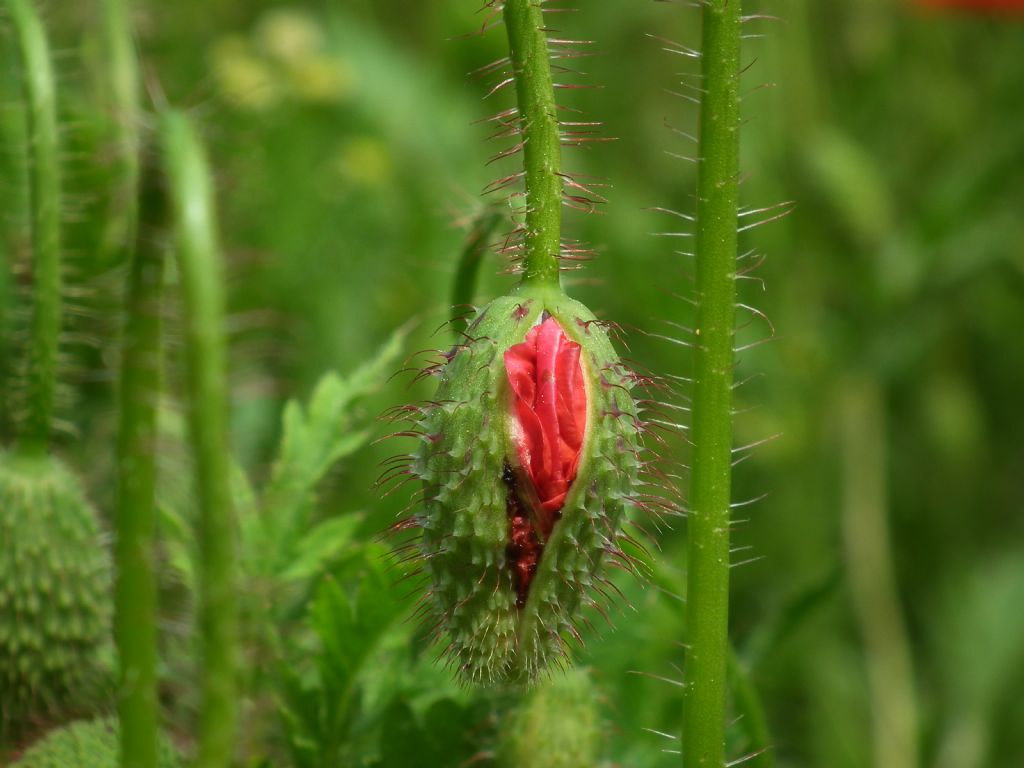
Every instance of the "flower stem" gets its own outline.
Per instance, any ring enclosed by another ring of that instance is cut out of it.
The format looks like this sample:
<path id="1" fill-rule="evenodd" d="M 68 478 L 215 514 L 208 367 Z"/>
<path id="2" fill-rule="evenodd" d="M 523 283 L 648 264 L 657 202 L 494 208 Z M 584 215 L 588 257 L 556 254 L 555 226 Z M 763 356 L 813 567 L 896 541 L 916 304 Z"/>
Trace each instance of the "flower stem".
<path id="1" fill-rule="evenodd" d="M 169 112 L 161 116 L 160 133 L 169 186 L 184 319 L 186 384 L 189 422 L 199 501 L 200 624 L 203 677 L 198 756 L 195 765 L 199 768 L 225 768 L 231 763 L 237 723 L 236 699 L 237 613 L 235 593 L 235 530 L 230 489 L 231 466 L 228 452 L 226 363 L 222 267 L 215 232 L 212 185 L 205 157 L 192 125 L 181 113 Z"/>
<path id="2" fill-rule="evenodd" d="M 543 0 L 504 0 L 504 17 L 517 96 L 519 119 L 522 133 L 526 194 L 526 228 L 524 244 L 523 284 L 558 286 L 560 282 L 561 216 L 563 185 L 561 173 L 561 138 L 542 8 Z"/>
<path id="3" fill-rule="evenodd" d="M 147 185 L 143 192 L 143 226 L 131 264 L 126 301 L 126 317 L 120 385 L 117 477 L 116 532 L 115 636 L 120 660 L 119 708 L 122 768 L 156 768 L 158 751 L 157 650 L 157 584 L 154 569 L 155 557 L 157 398 L 161 388 L 161 295 L 164 249 L 157 245 L 163 222 L 165 201 L 154 172 L 147 174 Z"/>
<path id="4" fill-rule="evenodd" d="M 732 397 L 735 323 L 739 132 L 740 4 L 737 0 L 707 0 L 703 5 L 702 103 L 700 113 L 700 161 L 698 183 L 696 250 L 697 311 L 692 426 L 693 456 L 688 531 L 689 541 L 687 602 L 688 650 L 686 661 L 682 745 L 685 768 L 721 768 L 725 763 L 725 713 L 727 682 L 729 579 L 729 537 L 732 451 Z"/>
<path id="5" fill-rule="evenodd" d="M 105 230 L 99 249 L 102 266 L 124 263 L 133 244 L 138 214 L 140 96 L 138 64 L 126 0 L 101 0 L 104 89 L 110 121 L 110 137 L 113 150 L 113 186 Z"/>
<path id="6" fill-rule="evenodd" d="M 27 410 L 21 430 L 21 449 L 29 451 L 44 451 L 49 441 L 54 409 L 59 341 L 62 315 L 60 223 L 60 185 L 56 90 L 48 44 L 42 24 L 30 0 L 6 0 L 5 5 L 12 22 L 22 71 L 22 90 L 26 106 L 33 265 L 33 299 L 29 361 Z"/>

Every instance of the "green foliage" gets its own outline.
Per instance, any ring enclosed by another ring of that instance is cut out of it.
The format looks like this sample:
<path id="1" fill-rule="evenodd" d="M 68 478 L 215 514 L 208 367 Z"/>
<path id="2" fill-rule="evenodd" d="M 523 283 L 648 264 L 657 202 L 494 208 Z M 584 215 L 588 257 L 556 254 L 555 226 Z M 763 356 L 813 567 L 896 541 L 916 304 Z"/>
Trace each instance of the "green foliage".
<path id="1" fill-rule="evenodd" d="M 406 608 L 397 597 L 391 581 L 380 564 L 384 554 L 380 549 L 370 549 L 349 569 L 348 578 L 342 583 L 331 576 L 323 579 L 309 608 L 308 623 L 315 636 L 312 664 L 298 662 L 289 673 L 283 712 L 288 728 L 288 738 L 297 768 L 323 768 L 343 764 L 356 764 L 361 749 L 366 749 L 355 726 L 358 721 L 365 730 L 366 724 L 378 719 L 393 693 L 385 688 L 376 699 L 360 695 L 369 668 L 381 673 L 384 668 L 373 664 L 390 629 Z"/>
<path id="2" fill-rule="evenodd" d="M 14 454 L 0 456 L 0 732 L 23 725 L 30 719 L 49 716 L 83 702 L 83 687 L 97 671 L 100 646 L 109 640 L 111 605 L 111 563 L 95 509 L 84 499 L 76 478 L 55 458 Z"/>
<path id="3" fill-rule="evenodd" d="M 431 768 L 446 764 L 463 765 L 481 757 L 478 745 L 479 713 L 472 703 L 461 702 L 451 698 L 442 698 L 429 705 L 423 715 L 417 715 L 413 708 L 403 701 L 396 699 L 384 714 L 379 766 L 407 766 L 411 768 Z"/>
<path id="4" fill-rule="evenodd" d="M 10 768 L 116 768 L 120 767 L 119 752 L 119 728 L 116 719 L 104 719 L 93 721 L 79 721 L 53 731 L 26 751 L 14 764 Z M 176 750 L 165 738 L 160 744 L 157 764 L 158 768 L 178 768 L 184 764 Z"/>

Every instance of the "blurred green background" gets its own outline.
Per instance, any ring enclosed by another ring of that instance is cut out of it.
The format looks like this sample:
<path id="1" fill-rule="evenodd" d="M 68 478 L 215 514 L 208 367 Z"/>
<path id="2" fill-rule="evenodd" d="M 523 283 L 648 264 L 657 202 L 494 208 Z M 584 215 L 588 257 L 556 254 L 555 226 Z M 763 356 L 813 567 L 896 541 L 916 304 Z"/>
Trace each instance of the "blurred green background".
<path id="1" fill-rule="evenodd" d="M 736 444 L 777 436 L 736 467 L 736 500 L 765 498 L 739 509 L 734 576 L 732 633 L 739 656 L 763 698 L 778 765 L 823 768 L 973 768 L 1020 765 L 1024 746 L 1024 379 L 1024 47 L 1024 18 L 924 11 L 909 2 L 777 0 L 744 10 L 781 17 L 749 21 L 744 60 L 743 204 L 754 209 L 793 200 L 791 215 L 741 235 L 741 246 L 767 258 L 742 286 L 743 301 L 769 317 L 775 338 L 740 355 Z M 238 461 L 258 478 L 268 472 L 286 398 L 305 397 L 326 371 L 349 372 L 376 352 L 396 327 L 417 320 L 407 352 L 448 344 L 444 323 L 454 265 L 486 184 L 515 166 L 485 163 L 499 148 L 476 121 L 509 105 L 507 91 L 483 99 L 494 82 L 466 74 L 506 54 L 501 29 L 480 36 L 479 0 L 362 0 L 274 3 L 252 0 L 144 1 L 134 9 L 149 97 L 188 107 L 202 125 L 216 172 L 232 315 L 233 437 Z M 667 225 L 653 206 L 692 212 L 696 165 L 671 155 L 694 153 L 682 132 L 695 132 L 695 105 L 683 97 L 696 69 L 653 35 L 699 46 L 699 14 L 684 4 L 634 0 L 581 0 L 553 22 L 566 37 L 592 41 L 595 56 L 571 61 L 596 88 L 559 94 L 618 140 L 566 151 L 566 168 L 608 183 L 599 214 L 568 213 L 568 232 L 596 248 L 596 259 L 565 279 L 574 295 L 626 329 L 630 361 L 656 374 L 688 375 L 688 350 L 653 338 L 689 321 L 690 264 L 684 239 L 651 236 Z M 600 619 L 579 659 L 592 667 L 607 735 L 603 750 L 613 765 L 657 768 L 678 763 L 675 744 L 651 732 L 677 732 L 680 708 L 678 680 L 685 639 L 680 603 L 685 525 L 661 534 L 652 586 L 619 579 L 632 607 L 612 610 L 613 632 Z M 97 45 L 93 4 L 50 0 L 46 14 L 57 50 L 71 155 L 90 138 L 75 118 L 92 94 Z M 379 496 L 372 483 L 395 445 L 375 444 L 342 462 L 321 490 L 323 516 L 359 513 L 368 538 L 391 522 L 408 495 Z M 90 442 L 111 434 L 109 383 L 88 368 L 70 375 L 79 392 L 78 437 L 66 439 L 69 456 L 92 456 Z M 360 404 L 365 423 L 390 405 L 429 396 L 402 374 Z M 489 255 L 477 295 L 483 301 L 513 284 L 498 256 Z M 420 664 L 421 688 L 441 687 L 469 713 L 474 698 Z M 110 470 L 102 460 L 78 463 L 102 503 Z M 771 335 L 764 320 L 741 309 L 741 344 Z M 91 205 L 88 171 L 70 172 L 71 207 Z M 488 747 L 480 741 L 423 765 L 458 765 Z M 75 257 L 89 266 L 88 234 L 68 216 Z M 6 77 L 4 101 L 14 100 L 16 81 Z"/>

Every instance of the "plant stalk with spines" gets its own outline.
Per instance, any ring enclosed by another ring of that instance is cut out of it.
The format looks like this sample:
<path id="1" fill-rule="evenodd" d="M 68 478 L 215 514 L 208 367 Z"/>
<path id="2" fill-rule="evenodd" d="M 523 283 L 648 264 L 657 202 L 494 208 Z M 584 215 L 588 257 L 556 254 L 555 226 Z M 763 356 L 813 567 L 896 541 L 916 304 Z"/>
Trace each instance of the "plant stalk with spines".
<path id="1" fill-rule="evenodd" d="M 48 447 L 54 411 L 62 311 L 62 290 L 60 228 L 60 172 L 56 90 L 48 44 L 42 24 L 30 0 L 6 0 L 5 5 L 13 25 L 22 71 L 22 91 L 26 107 L 33 263 L 33 301 L 27 383 L 27 408 L 19 434 L 19 450 L 31 454 L 43 454 Z"/>
<path id="2" fill-rule="evenodd" d="M 725 763 L 725 714 L 727 685 L 729 582 L 729 544 L 732 450 L 732 402 L 736 293 L 739 133 L 739 104 L 741 3 L 736 0 L 707 0 L 703 3 L 702 84 L 696 235 L 696 288 L 697 308 L 691 438 L 693 447 L 688 526 L 687 645 L 682 737 L 683 764 L 688 768 L 721 768 Z"/>
<path id="3" fill-rule="evenodd" d="M 226 768 L 232 761 L 237 722 L 236 687 L 237 667 L 236 534 L 230 486 L 231 469 L 227 435 L 227 394 L 224 307 L 222 267 L 216 236 L 212 183 L 205 155 L 191 122 L 179 112 L 166 112 L 160 118 L 160 142 L 168 184 L 184 321 L 187 408 L 192 452 L 196 472 L 199 515 L 200 604 L 199 609 L 202 667 L 202 694 L 197 768 Z"/>
<path id="4" fill-rule="evenodd" d="M 560 282 L 560 266 L 563 182 L 561 167 L 561 137 L 542 8 L 543 0 L 505 0 L 503 11 L 516 90 L 520 125 L 522 133 L 526 196 L 524 254 L 522 286 L 558 286 Z"/>
<path id="5" fill-rule="evenodd" d="M 158 759 L 157 634 L 157 581 L 155 572 L 156 552 L 157 403 L 161 385 L 161 299 L 165 251 L 160 244 L 160 231 L 164 225 L 165 196 L 159 187 L 158 170 L 154 167 L 147 171 L 146 186 L 142 191 L 142 223 L 129 274 L 120 381 L 116 511 L 116 534 L 115 634 L 120 664 L 118 707 L 120 723 L 121 765 L 125 768 L 155 768 Z"/>

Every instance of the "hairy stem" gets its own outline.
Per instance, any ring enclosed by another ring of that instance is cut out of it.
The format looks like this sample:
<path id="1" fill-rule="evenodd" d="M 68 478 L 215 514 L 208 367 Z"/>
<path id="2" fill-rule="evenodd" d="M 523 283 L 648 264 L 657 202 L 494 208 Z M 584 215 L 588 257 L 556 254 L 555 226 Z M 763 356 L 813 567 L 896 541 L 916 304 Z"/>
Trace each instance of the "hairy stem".
<path id="1" fill-rule="evenodd" d="M 123 263 L 134 240 L 138 214 L 140 96 L 138 64 L 126 0 L 101 0 L 104 90 L 110 121 L 110 134 L 113 163 L 113 186 L 105 230 L 100 247 L 100 257 L 104 265 L 111 263 Z"/>
<path id="2" fill-rule="evenodd" d="M 702 83 L 704 91 L 700 113 L 700 142 L 696 242 L 697 309 L 692 428 L 693 453 L 688 531 L 689 541 L 687 603 L 688 649 L 686 661 L 682 743 L 683 761 L 686 768 L 721 768 L 725 763 L 725 713 L 727 684 L 729 581 L 729 538 L 732 452 L 732 397 L 735 323 L 739 132 L 740 4 L 737 0 L 707 0 L 703 5 Z"/>
<path id="3" fill-rule="evenodd" d="M 203 674 L 199 746 L 196 764 L 199 768 L 224 768 L 231 763 L 237 723 L 236 698 L 237 633 L 235 528 L 230 490 L 231 467 L 228 454 L 225 330 L 222 267 L 216 237 L 211 178 L 202 148 L 190 122 L 180 113 L 170 112 L 161 116 L 160 129 L 169 187 L 184 319 L 187 408 L 199 504 L 200 609 L 199 614 Z"/>
<path id="4" fill-rule="evenodd" d="M 161 296 L 164 250 L 157 245 L 163 223 L 165 203 L 154 168 L 143 191 L 143 225 L 131 264 L 126 297 L 126 316 L 120 377 L 116 517 L 115 637 L 120 661 L 119 708 L 122 768 L 156 768 L 158 751 L 157 651 L 157 585 L 155 563 L 157 401 L 161 387 Z"/>
<path id="5" fill-rule="evenodd" d="M 33 264 L 33 299 L 28 378 L 28 402 L 20 437 L 22 449 L 32 451 L 44 451 L 49 440 L 53 418 L 62 312 L 60 234 L 60 185 L 56 90 L 49 49 L 43 26 L 30 0 L 5 0 L 5 6 L 12 22 L 22 71 L 22 89 L 26 108 Z"/>
<path id="6" fill-rule="evenodd" d="M 457 339 L 466 328 L 469 322 L 468 314 L 473 303 L 480 266 L 483 258 L 487 251 L 489 243 L 502 219 L 501 213 L 488 208 L 482 212 L 474 222 L 457 265 L 452 291 L 451 327 Z"/>
<path id="7" fill-rule="evenodd" d="M 527 207 L 524 245 L 523 284 L 558 286 L 560 281 L 559 260 L 561 248 L 561 214 L 563 185 L 561 173 L 561 139 L 541 0 L 504 0 L 504 16 L 516 89 L 519 117 L 522 133 Z"/>

